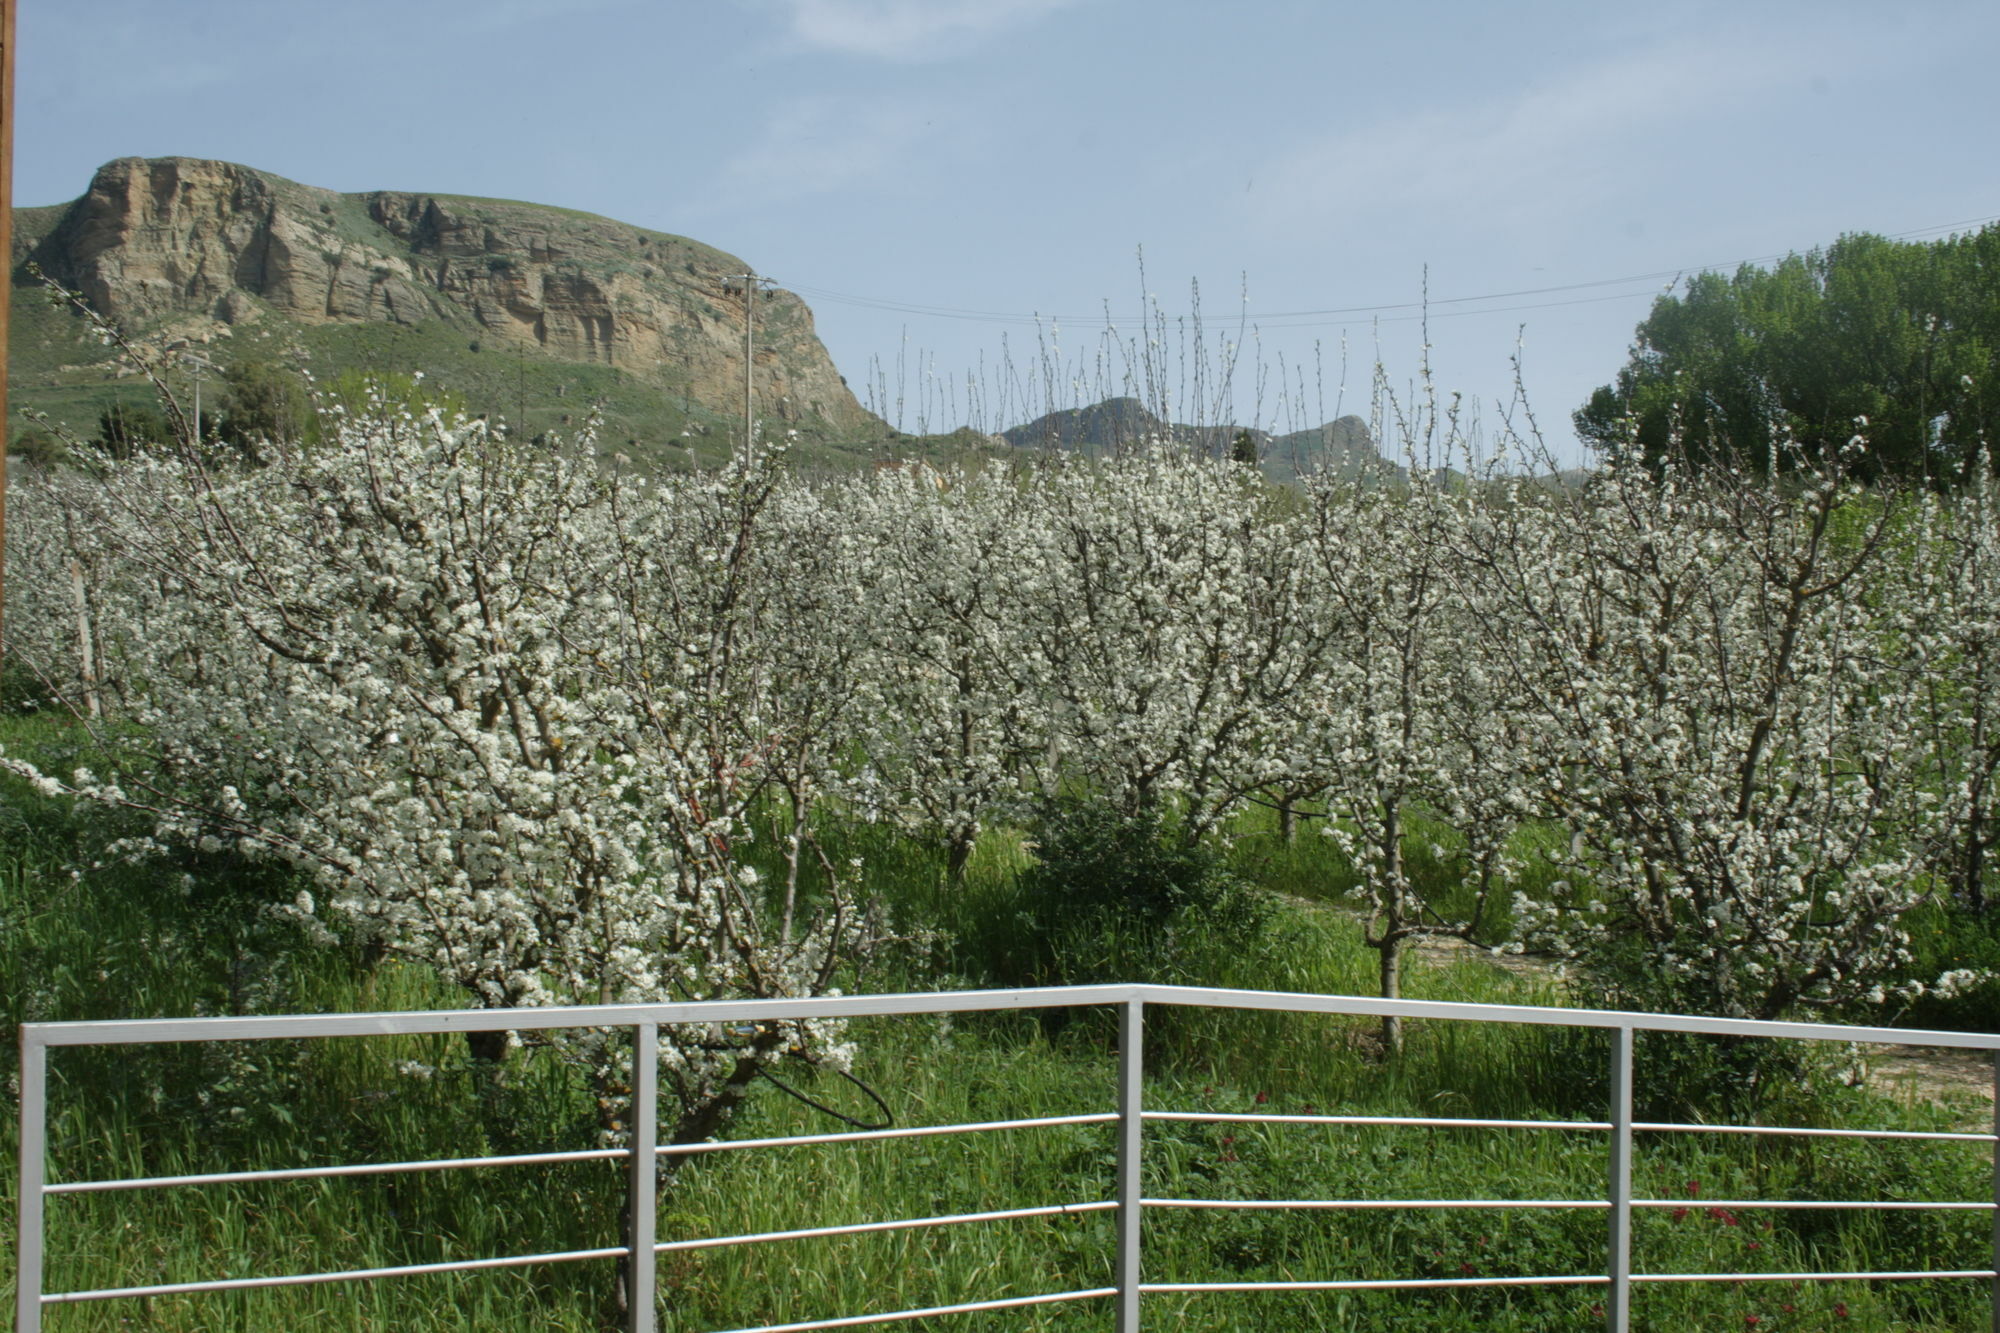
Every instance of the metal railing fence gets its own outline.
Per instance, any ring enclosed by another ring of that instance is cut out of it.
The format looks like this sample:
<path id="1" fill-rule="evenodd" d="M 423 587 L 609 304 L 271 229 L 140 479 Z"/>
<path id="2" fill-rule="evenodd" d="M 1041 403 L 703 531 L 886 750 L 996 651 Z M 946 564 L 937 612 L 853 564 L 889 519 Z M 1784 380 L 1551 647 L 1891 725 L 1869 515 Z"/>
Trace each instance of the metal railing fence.
<path id="1" fill-rule="evenodd" d="M 1701 1200 L 1709 1208 L 1979 1210 L 1993 1215 L 1993 1266 L 1979 1269 L 1848 1272 L 1633 1273 L 1630 1262 L 1633 1211 L 1684 1206 L 1687 1200 L 1633 1197 L 1632 1136 L 1636 1133 L 1769 1135 L 1881 1140 L 2000 1143 L 2000 1132 L 1973 1133 L 1641 1122 L 1633 1120 L 1633 1049 L 1635 1032 L 1954 1047 L 1994 1053 L 2000 1088 L 2000 1035 L 1505 1005 L 1436 1002 L 1133 984 L 945 993 L 577 1007 L 26 1024 L 22 1026 L 16 1329 L 38 1333 L 47 1306 L 77 1302 L 305 1285 L 601 1259 L 627 1259 L 629 1327 L 635 1333 L 654 1329 L 657 1258 L 669 1252 L 1081 1213 L 1116 1213 L 1114 1285 L 733 1330 L 729 1333 L 793 1333 L 1076 1301 L 1110 1301 L 1119 1333 L 1138 1333 L 1143 1296 L 1161 1293 L 1569 1286 L 1603 1288 L 1606 1328 L 1621 1333 L 1630 1328 L 1632 1288 L 1642 1283 L 1985 1279 L 2000 1333 L 2000 1153 L 1996 1153 L 1993 1196 L 1983 1200 Z M 47 1179 L 47 1059 L 50 1048 L 116 1045 L 569 1029 L 630 1029 L 635 1050 L 630 1144 L 653 1146 L 140 1178 L 51 1182 Z M 623 1245 L 402 1266 L 52 1292 L 44 1291 L 45 1208 L 52 1195 L 585 1161 L 623 1160 L 629 1179 L 629 1232 Z M 1109 1005 L 1120 1013 L 1117 1104 L 1101 1113 L 674 1145 L 658 1143 L 657 1054 L 661 1026 L 933 1014 Z M 1151 1005 L 1606 1029 L 1610 1035 L 1609 1120 L 1583 1121 L 1189 1112 L 1143 1107 L 1144 1010 Z M 1116 1196 L 993 1211 L 660 1242 L 655 1233 L 660 1162 L 674 1156 L 1082 1124 L 1112 1124 L 1116 1140 Z M 1608 1136 L 1604 1196 L 1590 1199 L 1351 1199 L 1237 1200 L 1144 1197 L 1141 1182 L 1145 1124 L 1166 1121 L 1589 1132 Z M 1588 1273 L 1457 1278 L 1341 1277 L 1285 1282 L 1148 1282 L 1142 1279 L 1141 1240 L 1147 1210 L 1224 1209 L 1480 1210 L 1497 1208 L 1603 1211 L 1606 1219 L 1604 1269 Z"/>

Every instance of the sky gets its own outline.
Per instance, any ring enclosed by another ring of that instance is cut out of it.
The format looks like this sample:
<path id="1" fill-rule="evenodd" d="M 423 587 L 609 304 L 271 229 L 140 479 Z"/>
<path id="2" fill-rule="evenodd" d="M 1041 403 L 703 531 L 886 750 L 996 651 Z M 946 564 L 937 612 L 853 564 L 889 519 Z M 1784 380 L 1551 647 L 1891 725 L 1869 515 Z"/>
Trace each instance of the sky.
<path id="1" fill-rule="evenodd" d="M 808 302 L 837 367 L 903 429 L 1004 428 L 1028 413 L 1151 385 L 1180 418 L 1291 430 L 1369 407 L 1376 366 L 1403 403 L 1460 393 L 1488 437 L 1525 402 L 1559 460 L 1581 461 L 1568 418 L 1594 387 L 1612 380 L 1651 301 L 1684 275 L 1803 251 L 1854 231 L 1928 238 L 2000 218 L 1991 53 L 2000 49 L 2000 5 L 1942 0 L 1608 4 L 1156 0 L 265 0 L 19 0 L 15 200 L 28 205 L 75 199 L 102 163 L 124 155 L 222 158 L 337 191 L 426 190 L 555 203 L 690 237 L 732 253 Z"/>

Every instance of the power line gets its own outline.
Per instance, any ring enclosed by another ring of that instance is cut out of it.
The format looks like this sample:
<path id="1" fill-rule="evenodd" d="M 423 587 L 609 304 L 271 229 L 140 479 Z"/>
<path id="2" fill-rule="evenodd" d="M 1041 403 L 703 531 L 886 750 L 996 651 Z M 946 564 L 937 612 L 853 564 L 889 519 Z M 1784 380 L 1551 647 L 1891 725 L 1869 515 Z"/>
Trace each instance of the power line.
<path id="1" fill-rule="evenodd" d="M 1420 313 L 1382 316 L 1374 322 L 1390 323 L 1411 322 L 1424 319 L 1436 320 L 1620 301 L 1661 295 L 1661 289 L 1656 286 L 1640 291 L 1616 293 L 1587 297 L 1478 309 L 1422 312 L 1420 304 L 1388 308 L 1414 310 Z M 1319 327 L 1347 321 L 1329 320 L 1302 320 L 1294 322 L 1278 322 L 1282 317 L 1273 316 L 1255 321 L 1262 328 L 1296 328 Z"/>
<path id="2" fill-rule="evenodd" d="M 1341 316 L 1379 316 L 1384 322 L 1506 313 L 1658 296 L 1658 285 L 1633 292 L 1469 310 L 1439 309 L 1639 283 L 1657 284 L 1695 272 L 1726 271 L 1775 262 L 1796 251 L 1788 251 L 1722 263 L 1689 265 L 1630 275 L 1542 287 L 1410 302 L 1259 313 L 1250 321 L 1263 328 L 1297 328 L 1351 322 Z M 1089 324 L 1102 320 L 1112 324 L 1146 324 L 1150 316 L 1099 311 L 1088 315 L 997 311 L 912 303 L 795 284 L 790 290 L 814 300 L 927 318 L 1037 327 L 1054 323 Z M 1906 239 L 1937 235 L 2000 221 L 2000 214 L 1889 233 L 1885 239 Z"/>

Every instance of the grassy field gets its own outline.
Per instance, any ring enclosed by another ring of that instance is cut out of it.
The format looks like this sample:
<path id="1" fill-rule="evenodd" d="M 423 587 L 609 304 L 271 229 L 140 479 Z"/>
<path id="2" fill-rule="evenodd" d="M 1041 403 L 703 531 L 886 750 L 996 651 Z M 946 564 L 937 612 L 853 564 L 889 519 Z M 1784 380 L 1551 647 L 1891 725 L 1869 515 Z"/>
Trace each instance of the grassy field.
<path id="1" fill-rule="evenodd" d="M 271 315 L 206 351 L 217 366 L 239 359 L 308 367 L 324 385 L 345 371 L 392 374 L 422 371 L 429 385 L 457 395 L 470 409 L 533 435 L 572 436 L 594 412 L 599 417 L 598 452 L 607 458 L 620 454 L 644 469 L 711 467 L 729 458 L 741 440 L 740 408 L 714 410 L 695 400 L 673 366 L 663 368 L 659 382 L 608 364 L 557 361 L 524 352 L 470 329 L 435 320 L 409 325 L 364 322 L 303 325 Z M 81 440 L 95 437 L 100 415 L 117 404 L 133 410 L 157 407 L 157 393 L 143 375 L 117 374 L 85 324 L 68 311 L 52 307 L 38 287 L 20 287 L 15 294 L 9 365 L 15 409 L 40 414 Z M 795 456 L 806 471 L 849 472 L 890 460 L 922 460 L 941 465 L 1007 455 L 972 431 L 925 435 L 878 431 L 849 437 L 807 421 Z M 203 388 L 208 419 L 224 408 L 225 385 L 211 375 Z M 192 376 L 175 372 L 170 386 L 191 413 L 194 387 Z M 774 436 L 784 423 L 765 423 Z"/>
<path id="2" fill-rule="evenodd" d="M 443 1037 L 54 1052 L 50 1104 L 52 1180 L 596 1147 L 596 1108 L 553 1050 L 524 1049 L 493 1073 Z M 424 972 L 341 945 L 318 945 L 259 905 L 291 896 L 285 874 L 220 858 L 130 866 L 103 857 L 109 827 L 11 784 L 0 790 L 0 988 L 7 1020 L 451 1007 L 460 1001 Z M 613 1163 L 51 1198 L 47 1286 L 57 1289 L 390 1265 L 618 1244 L 621 1177 Z M 1384 1061 L 1365 1022 L 1289 1016 L 1179 1014 L 1153 1027 L 1146 1099 L 1157 1110 L 1591 1119 L 1606 1113 L 1603 1038 L 1519 1026 L 1412 1024 L 1404 1056 Z M 1707 1200 L 1757 1197 L 1990 1198 L 1991 1158 L 1981 1145 L 1725 1141 L 1687 1135 L 1641 1138 L 1636 1193 L 1687 1202 L 1638 1219 L 1635 1270 L 1742 1272 L 1988 1266 L 1992 1234 L 1985 1214 L 1829 1214 L 1719 1209 Z M 1108 1125 L 705 1155 L 678 1172 L 659 1210 L 661 1240 L 1109 1199 L 1116 1167 Z M 662 1255 L 661 1327 L 706 1330 L 1103 1285 L 1111 1279 L 1112 1215 L 1095 1213 Z M 1566 1132 L 1170 1124 L 1147 1129 L 1147 1193 L 1180 1198 L 1595 1198 L 1605 1187 L 1602 1136 Z M 1601 1212 L 1159 1211 L 1147 1218 L 1147 1279 L 1199 1281 L 1600 1272 Z M 52 1308 L 49 1329 L 597 1329 L 616 1325 L 613 1263 L 595 1261 L 488 1273 Z M 1116 1088 L 1112 1024 L 1019 1014 L 861 1022 L 856 1070 L 906 1125 L 1107 1111 Z M 1022 942 L 1020 839 L 1002 834 L 983 843 L 963 890 L 945 890 L 935 857 L 874 828 L 832 831 L 869 864 L 872 885 L 921 940 L 851 982 L 851 990 L 929 989 L 1005 980 L 993 961 Z M 1255 948 L 1180 947 L 1181 963 L 1214 984 L 1367 994 L 1376 962 L 1336 897 L 1348 878 L 1321 838 L 1286 849 L 1255 822 L 1243 827 L 1235 858 L 1281 897 Z M 1147 1326 L 1211 1330 L 1332 1329 L 1542 1330 L 1599 1327 L 1590 1288 L 1148 1297 Z M 1634 1327 L 1933 1330 L 1987 1328 L 1983 1283 L 1713 1284 L 1640 1288 Z M 1956 1129 L 1970 1108 L 1904 1103 L 1823 1077 L 1767 1089 L 1750 1112 L 1769 1122 Z M 1422 998 L 1566 1003 L 1555 982 L 1470 960 L 1414 966 L 1407 991 Z M 907 1326 L 994 1330 L 1108 1328 L 1109 1306 L 1095 1301 Z M 765 1086 L 730 1137 L 832 1132 L 844 1126 Z M 1640 1040 L 1639 1081 L 1657 1086 L 1701 1065 L 1687 1048 Z M 9 752 L 55 753 L 72 742 L 61 726 L 8 718 L 0 735 Z M 804 1090 L 865 1114 L 859 1093 L 825 1075 Z M 15 1131 L 10 1117 L 0 1142 L 12 1191 Z"/>

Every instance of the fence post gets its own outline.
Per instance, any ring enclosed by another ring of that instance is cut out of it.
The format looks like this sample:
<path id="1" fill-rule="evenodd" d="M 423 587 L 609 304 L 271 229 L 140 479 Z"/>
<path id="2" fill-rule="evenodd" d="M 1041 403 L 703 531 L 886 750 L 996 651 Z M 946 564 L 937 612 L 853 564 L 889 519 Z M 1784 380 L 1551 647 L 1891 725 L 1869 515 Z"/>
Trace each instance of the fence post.
<path id="1" fill-rule="evenodd" d="M 1120 1016 L 1118 1111 L 1118 1227 L 1116 1276 L 1118 1310 L 1116 1327 L 1119 1333 L 1137 1333 L 1140 1328 L 1140 1277 L 1142 1196 L 1143 1086 L 1143 1001 L 1136 997 L 1123 1003 Z"/>
<path id="2" fill-rule="evenodd" d="M 1611 1029 L 1613 1038 L 1610 1077 L 1610 1138 L 1608 1196 L 1610 1201 L 1608 1259 L 1609 1292 L 1605 1307 L 1609 1333 L 1628 1333 L 1630 1322 L 1631 1268 L 1631 1188 L 1634 1031 L 1628 1024 Z"/>
<path id="3" fill-rule="evenodd" d="M 40 1333 L 43 1281 L 44 1201 L 46 1138 L 46 1049 L 23 1024 L 20 1035 L 20 1085 L 19 1190 L 17 1198 L 17 1333 Z"/>
<path id="4" fill-rule="evenodd" d="M 1994 1128 L 1996 1136 L 1993 1161 L 1993 1190 L 1996 1209 L 1993 1217 L 1992 1262 L 1997 1274 L 1990 1284 L 1991 1325 L 1995 1333 L 2000 1333 L 2000 1051 L 1994 1054 L 1994 1089 L 1995 1095 Z"/>
<path id="5" fill-rule="evenodd" d="M 646 1022 L 634 1026 L 631 1087 L 632 1099 L 628 1127 L 631 1150 L 629 1188 L 627 1308 L 629 1333 L 653 1333 L 655 1322 L 656 1255 L 655 1248 L 658 1173 L 657 1126 L 658 1023 Z"/>

